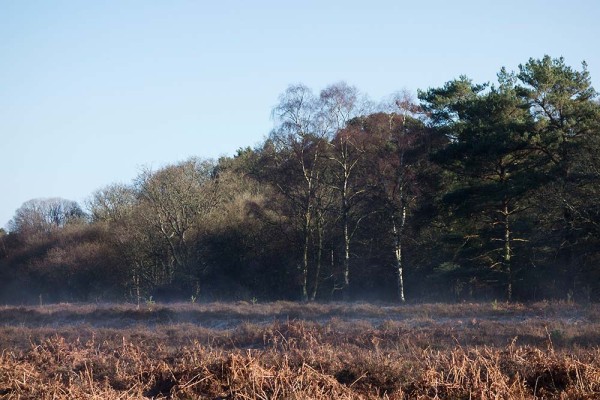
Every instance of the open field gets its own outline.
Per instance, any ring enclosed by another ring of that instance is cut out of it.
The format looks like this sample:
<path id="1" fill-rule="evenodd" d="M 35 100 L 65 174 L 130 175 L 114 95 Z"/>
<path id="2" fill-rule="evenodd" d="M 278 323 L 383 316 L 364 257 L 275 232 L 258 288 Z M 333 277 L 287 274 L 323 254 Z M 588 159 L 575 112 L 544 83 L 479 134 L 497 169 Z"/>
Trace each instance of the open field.
<path id="1" fill-rule="evenodd" d="M 131 305 L 78 305 L 64 304 L 35 307 L 0 307 L 0 399 L 84 398 L 88 399 L 191 398 L 220 399 L 373 399 L 476 399 L 600 399 L 600 306 L 559 303 L 511 304 L 497 303 L 475 304 L 435 304 L 396 306 L 357 303 L 307 304 L 277 302 L 264 304 L 235 303 L 187 304 L 145 304 L 138 309 Z"/>

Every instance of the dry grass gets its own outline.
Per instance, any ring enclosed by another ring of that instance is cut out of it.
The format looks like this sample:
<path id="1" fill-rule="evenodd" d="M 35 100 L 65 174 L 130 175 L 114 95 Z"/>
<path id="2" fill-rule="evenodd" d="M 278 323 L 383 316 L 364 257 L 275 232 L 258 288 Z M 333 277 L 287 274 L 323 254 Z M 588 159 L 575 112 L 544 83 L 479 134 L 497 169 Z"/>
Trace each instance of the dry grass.
<path id="1" fill-rule="evenodd" d="M 127 305 L 57 305 L 33 308 L 4 307 L 0 312 L 0 399 L 140 399 L 145 398 L 206 399 L 600 399 L 600 332 L 598 307 L 563 304 L 503 305 L 474 304 L 452 305 L 379 306 L 367 304 L 320 304 L 272 303 L 263 305 L 218 303 L 202 305 L 152 305 L 139 310 Z"/>

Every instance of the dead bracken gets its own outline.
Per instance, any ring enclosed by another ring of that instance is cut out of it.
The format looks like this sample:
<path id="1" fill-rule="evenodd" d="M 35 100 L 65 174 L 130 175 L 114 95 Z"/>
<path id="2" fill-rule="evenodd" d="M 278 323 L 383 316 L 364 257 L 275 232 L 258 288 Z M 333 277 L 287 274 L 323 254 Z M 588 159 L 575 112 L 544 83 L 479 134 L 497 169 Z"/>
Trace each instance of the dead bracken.
<path id="1" fill-rule="evenodd" d="M 385 306 L 366 304 L 306 304 L 279 302 L 263 304 L 228 303 L 155 305 L 152 311 L 125 305 L 53 305 L 42 307 L 5 307 L 0 310 L 0 399 L 187 399 L 192 398 L 215 399 L 560 399 L 568 398 L 591 399 L 600 397 L 600 364 L 598 306 L 579 306 L 565 303 L 507 304 L 480 304 Z M 218 317 L 238 322 L 207 327 Z M 94 323 L 88 315 L 102 316 L 107 323 Z M 120 328 L 117 323 L 121 318 L 124 322 Z"/>

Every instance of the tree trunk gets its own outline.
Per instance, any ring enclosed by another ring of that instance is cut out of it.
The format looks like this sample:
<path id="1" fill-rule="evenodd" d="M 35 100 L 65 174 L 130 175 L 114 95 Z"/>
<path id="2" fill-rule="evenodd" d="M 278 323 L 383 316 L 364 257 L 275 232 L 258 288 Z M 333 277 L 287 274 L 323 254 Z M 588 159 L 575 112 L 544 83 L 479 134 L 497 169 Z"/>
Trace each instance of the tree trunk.
<path id="1" fill-rule="evenodd" d="M 302 301 L 307 302 L 308 300 L 308 290 L 307 286 L 308 278 L 308 249 L 309 245 L 308 240 L 308 236 L 305 236 L 305 242 L 303 251 L 303 255 L 302 278 Z"/>
<path id="2" fill-rule="evenodd" d="M 397 282 L 398 300 L 404 303 L 405 301 L 404 285 L 403 268 L 404 268 L 402 254 L 402 245 L 403 233 L 405 225 L 406 219 L 406 207 L 402 206 L 399 226 L 397 226 L 395 218 L 392 218 L 392 223 L 393 231 L 395 238 L 395 248 L 394 250 L 396 262 Z"/>
<path id="3" fill-rule="evenodd" d="M 508 202 L 504 201 L 503 207 L 504 221 L 504 248 L 503 261 L 504 265 L 507 275 L 507 297 L 508 301 L 512 301 L 513 289 L 513 276 L 511 264 L 511 257 L 512 253 L 511 242 L 511 236 L 510 213 L 508 207 Z"/>
<path id="4" fill-rule="evenodd" d="M 315 273 L 314 279 L 314 284 L 311 296 L 311 301 L 315 301 L 317 295 L 319 284 L 320 278 L 320 274 L 322 258 L 323 244 L 324 229 L 321 222 L 319 223 L 317 228 L 318 232 L 318 240 L 317 257 Z"/>
<path id="5" fill-rule="evenodd" d="M 348 200 L 347 196 L 348 186 L 348 173 L 345 166 L 344 176 L 344 180 L 342 190 L 342 211 L 344 244 L 343 279 L 343 296 L 344 300 L 347 300 L 349 295 L 349 281 L 350 247 L 349 222 L 348 209 Z"/>
<path id="6" fill-rule="evenodd" d="M 139 269 L 139 267 L 136 263 L 136 266 L 133 272 L 133 280 L 134 288 L 136 296 L 137 309 L 139 309 L 140 305 L 141 298 L 140 287 L 140 279 L 138 267 Z"/>
<path id="7" fill-rule="evenodd" d="M 302 275 L 302 300 L 307 303 L 308 300 L 308 265 L 310 237 L 309 236 L 311 216 L 308 209 L 305 215 L 304 238 L 303 254 Z"/>
<path id="8" fill-rule="evenodd" d="M 344 219 L 344 274 L 343 293 L 344 299 L 348 299 L 349 281 L 349 270 L 350 248 L 350 241 L 348 223 L 347 216 L 345 212 Z"/>

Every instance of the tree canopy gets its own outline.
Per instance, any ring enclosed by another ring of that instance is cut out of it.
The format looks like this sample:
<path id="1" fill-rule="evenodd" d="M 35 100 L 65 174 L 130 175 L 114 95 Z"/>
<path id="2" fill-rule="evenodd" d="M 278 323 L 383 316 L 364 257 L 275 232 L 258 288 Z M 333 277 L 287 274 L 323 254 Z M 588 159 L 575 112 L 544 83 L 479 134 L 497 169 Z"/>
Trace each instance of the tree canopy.
<path id="1" fill-rule="evenodd" d="M 25 303 L 44 296 L 48 301 L 218 299 L 254 300 L 295 299 L 310 301 L 373 299 L 390 301 L 503 299 L 524 301 L 551 298 L 600 301 L 600 104 L 585 63 L 578 69 L 568 66 L 563 58 L 530 59 L 513 72 L 501 67 L 496 82 L 473 83 L 466 75 L 418 93 L 418 100 L 401 91 L 377 107 L 354 87 L 339 81 L 316 93 L 303 84 L 290 85 L 281 95 L 272 111 L 274 128 L 256 148 L 240 148 L 236 155 L 215 161 L 192 158 L 154 170 L 145 169 L 129 184 L 112 184 L 93 192 L 83 208 L 76 202 L 59 198 L 27 200 L 16 212 L 7 232 L 0 230 L 0 301 Z"/>

